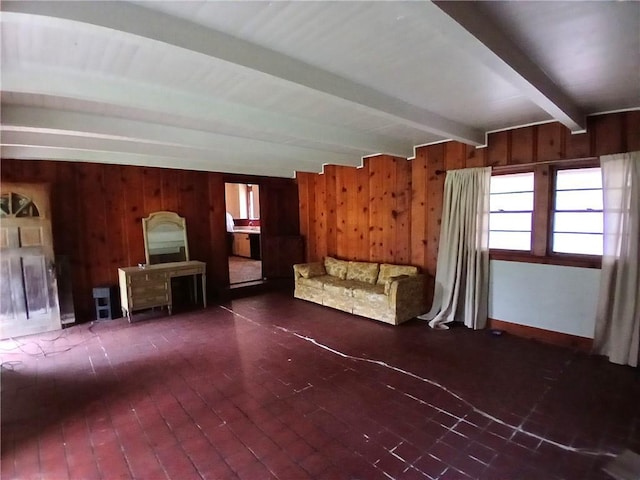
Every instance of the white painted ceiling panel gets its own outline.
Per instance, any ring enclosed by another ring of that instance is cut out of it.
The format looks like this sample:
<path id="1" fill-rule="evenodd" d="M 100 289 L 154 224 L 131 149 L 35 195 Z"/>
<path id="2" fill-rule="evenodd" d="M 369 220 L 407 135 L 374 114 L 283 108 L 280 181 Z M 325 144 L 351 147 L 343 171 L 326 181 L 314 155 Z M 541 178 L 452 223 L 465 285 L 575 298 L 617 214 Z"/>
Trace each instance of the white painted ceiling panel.
<path id="1" fill-rule="evenodd" d="M 453 138 L 477 144 L 488 131 L 556 119 L 575 129 L 581 114 L 640 107 L 640 2 L 457 2 L 453 8 L 424 1 L 370 2 L 166 2 L 153 0 L 140 2 L 3 2 L 0 20 L 2 51 L 0 76 L 2 91 L 2 156 L 127 163 L 266 175 L 292 176 L 296 170 L 321 171 L 323 162 L 358 166 L 363 156 L 379 153 L 411 156 L 414 146 Z M 555 104 L 549 100 L 553 89 L 565 100 Z M 479 20 L 480 28 L 465 18 L 465 13 Z"/>
<path id="2" fill-rule="evenodd" d="M 519 2 L 496 1 L 482 3 L 483 7 L 492 18 L 499 22 L 515 41 L 528 46 L 527 51 L 536 62 L 545 66 L 559 85 L 582 102 L 588 111 L 603 111 L 612 109 L 613 105 L 620 109 L 637 108 L 640 102 L 640 2 L 634 1 L 577 2 L 571 1 L 536 2 L 530 1 Z"/>
<path id="3" fill-rule="evenodd" d="M 260 8 L 257 15 L 250 15 L 253 2 L 228 2 L 224 4 L 200 2 L 200 7 L 182 11 L 181 2 L 166 2 L 152 3 L 142 2 L 143 6 L 176 15 L 199 24 L 243 38 L 297 59 L 454 119 L 481 125 L 477 118 L 482 115 L 484 103 L 487 99 L 504 102 L 524 98 L 517 89 L 457 48 L 439 29 L 440 18 L 431 17 L 423 2 L 278 2 Z M 546 118 L 544 112 L 536 108 L 539 120 Z"/>

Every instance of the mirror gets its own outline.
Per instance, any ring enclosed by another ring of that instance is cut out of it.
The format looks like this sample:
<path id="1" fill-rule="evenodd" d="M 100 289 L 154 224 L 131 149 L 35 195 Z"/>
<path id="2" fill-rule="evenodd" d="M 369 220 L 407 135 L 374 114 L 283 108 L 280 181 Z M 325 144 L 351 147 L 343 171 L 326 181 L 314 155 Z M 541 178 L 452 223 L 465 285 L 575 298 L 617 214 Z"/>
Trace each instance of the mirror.
<path id="1" fill-rule="evenodd" d="M 152 213 L 147 218 L 143 218 L 143 231 L 145 247 L 146 264 L 153 264 L 184 261 L 189 261 L 189 255 L 185 219 L 173 212 L 164 211 Z"/>

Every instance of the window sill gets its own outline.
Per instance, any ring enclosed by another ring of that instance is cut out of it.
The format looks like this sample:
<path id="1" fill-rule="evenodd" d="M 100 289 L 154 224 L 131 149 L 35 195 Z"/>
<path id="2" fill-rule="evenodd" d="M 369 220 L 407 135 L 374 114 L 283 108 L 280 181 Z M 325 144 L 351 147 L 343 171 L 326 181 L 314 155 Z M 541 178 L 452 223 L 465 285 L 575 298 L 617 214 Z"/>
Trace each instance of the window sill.
<path id="1" fill-rule="evenodd" d="M 531 252 L 500 250 L 490 250 L 490 260 L 495 260 L 544 264 L 600 269 L 602 261 L 601 256 L 585 255 L 557 254 L 542 256 L 533 255 Z"/>

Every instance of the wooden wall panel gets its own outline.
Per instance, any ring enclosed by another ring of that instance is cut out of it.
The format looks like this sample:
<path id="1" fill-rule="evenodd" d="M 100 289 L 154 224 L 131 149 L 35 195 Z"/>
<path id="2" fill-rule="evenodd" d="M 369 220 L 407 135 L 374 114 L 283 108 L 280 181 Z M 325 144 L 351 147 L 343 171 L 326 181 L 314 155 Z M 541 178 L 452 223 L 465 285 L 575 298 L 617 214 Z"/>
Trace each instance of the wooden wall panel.
<path id="1" fill-rule="evenodd" d="M 337 209 L 336 186 L 336 175 L 337 167 L 333 165 L 326 165 L 324 168 L 325 179 L 326 197 L 327 227 L 327 256 L 337 256 Z"/>
<path id="2" fill-rule="evenodd" d="M 410 253 L 411 264 L 422 266 L 426 265 L 427 225 L 427 213 L 428 209 L 427 190 L 427 167 L 426 148 L 418 148 L 415 157 L 411 162 L 412 187 L 411 198 Z"/>
<path id="3" fill-rule="evenodd" d="M 163 210 L 162 193 L 162 172 L 160 169 L 150 168 L 144 168 L 143 172 L 144 212 L 154 212 Z"/>
<path id="4" fill-rule="evenodd" d="M 106 242 L 106 235 L 107 221 L 104 202 L 103 171 L 102 165 L 94 164 L 86 164 L 81 173 L 79 195 L 81 201 L 77 203 L 80 213 L 79 220 L 83 223 L 84 233 L 85 251 L 87 255 L 84 259 L 83 266 L 87 273 L 87 278 L 89 285 L 96 286 L 108 283 L 109 277 L 108 267 L 105 261 L 107 257 L 109 247 Z"/>
<path id="5" fill-rule="evenodd" d="M 106 251 L 106 267 L 105 278 L 109 279 L 109 272 L 115 270 L 124 265 L 129 265 L 127 262 L 127 240 L 125 232 L 125 227 L 126 219 L 124 214 L 126 205 L 120 197 L 124 189 L 121 171 L 124 168 L 119 165 L 104 165 L 102 169 L 103 181 L 103 196 L 105 215 L 105 222 L 104 227 Z"/>
<path id="6" fill-rule="evenodd" d="M 401 264 L 409 264 L 411 260 L 411 196 L 412 192 L 411 163 L 407 160 L 403 158 L 396 158 L 396 179 L 394 191 L 392 195 L 395 200 L 395 205 L 391 215 L 395 221 L 395 250 L 394 263 Z"/>
<path id="7" fill-rule="evenodd" d="M 296 179 L 298 186 L 299 219 L 301 232 L 304 232 L 303 239 L 303 245 L 305 256 L 310 261 L 316 261 L 316 257 L 315 240 L 316 240 L 315 231 L 314 219 L 311 218 L 310 211 L 314 204 L 314 201 L 309 199 L 311 195 L 315 196 L 314 174 L 306 172 L 297 172 Z"/>
<path id="8" fill-rule="evenodd" d="M 635 111 L 627 112 L 625 119 L 625 128 L 624 137 L 626 141 L 626 146 L 625 151 L 640 151 L 640 109 Z"/>
<path id="9" fill-rule="evenodd" d="M 592 132 L 592 136 L 593 148 L 592 155 L 598 156 L 616 153 L 620 149 L 622 144 L 625 143 L 624 138 L 625 130 L 623 127 L 623 114 L 612 114 L 589 118 L 589 128 Z"/>
<path id="10" fill-rule="evenodd" d="M 181 172 L 180 184 L 176 183 L 178 187 L 176 191 L 177 197 L 177 205 L 175 211 L 181 212 L 181 215 L 185 217 L 187 224 L 190 254 L 193 258 L 206 259 L 211 250 L 209 243 L 210 234 L 209 232 L 208 223 L 201 220 L 203 214 L 202 210 L 206 208 L 209 191 L 207 177 L 198 172 L 185 170 Z"/>
<path id="11" fill-rule="evenodd" d="M 444 144 L 445 148 L 444 167 L 445 170 L 449 170 L 462 169 L 466 167 L 466 145 L 462 143 L 455 141 L 447 142 Z"/>
<path id="12" fill-rule="evenodd" d="M 393 263 L 395 259 L 395 252 L 397 248 L 396 239 L 396 219 L 394 214 L 395 200 L 396 172 L 396 166 L 397 160 L 393 157 L 381 156 L 377 164 L 378 169 L 382 174 L 383 187 L 381 208 L 379 212 L 379 222 L 382 229 L 381 262 Z"/>
<path id="13" fill-rule="evenodd" d="M 208 289 L 210 293 L 215 286 L 229 285 L 226 227 L 225 188 L 225 180 L 221 175 L 209 172 L 207 180 L 208 209 L 203 209 L 204 213 L 208 214 L 207 223 L 209 231 L 208 245 L 209 251 L 207 266 Z"/>
<path id="14" fill-rule="evenodd" d="M 537 129 L 527 127 L 512 130 L 511 133 L 509 164 L 524 164 L 534 162 L 537 160 L 537 137 L 536 135 Z"/>
<path id="15" fill-rule="evenodd" d="M 351 252 L 352 258 L 356 260 L 365 260 L 362 257 L 362 252 L 368 252 L 370 238 L 369 225 L 369 169 L 367 164 L 356 170 L 356 190 L 355 205 L 349 220 L 354 222 L 355 228 L 355 250 Z M 369 260 L 367 254 L 366 260 Z"/>
<path id="16" fill-rule="evenodd" d="M 347 223 L 345 227 L 345 234 L 346 245 L 345 249 L 347 253 L 346 258 L 353 260 L 357 260 L 360 245 L 359 238 L 359 221 L 362 217 L 359 212 L 358 203 L 358 188 L 359 178 L 358 180 L 359 169 L 351 168 L 346 172 L 347 201 L 348 205 L 347 212 Z"/>
<path id="17" fill-rule="evenodd" d="M 349 189 L 349 178 L 353 169 L 352 167 L 337 166 L 336 171 L 336 187 L 335 191 L 336 211 L 336 255 L 341 258 L 345 259 L 349 258 L 349 240 L 347 236 L 349 205 L 348 199 Z"/>
<path id="18" fill-rule="evenodd" d="M 307 193 L 308 206 L 309 224 L 314 216 L 318 226 L 326 219 L 326 229 L 316 228 L 315 234 L 318 246 L 325 242 L 326 248 L 307 253 L 307 260 L 320 260 L 328 254 L 363 260 L 412 264 L 418 266 L 430 275 L 426 295 L 431 296 L 436 268 L 445 175 L 446 170 L 486 166 L 531 164 L 562 159 L 585 158 L 607 153 L 613 153 L 640 149 L 640 112 L 636 111 L 588 118 L 588 133 L 573 135 L 560 123 L 550 123 L 489 134 L 487 147 L 478 148 L 455 142 L 417 147 L 415 159 L 408 161 L 385 155 L 366 158 L 362 170 L 347 167 L 325 166 L 325 174 L 314 174 L 315 185 L 308 179 L 304 180 L 314 195 Z M 347 194 L 353 189 L 352 178 L 356 178 L 357 200 Z M 351 233 L 337 232 L 336 227 L 339 218 L 341 229 L 352 227 Z M 538 242 L 535 248 L 541 253 L 545 248 L 545 244 Z M 356 229 L 366 237 L 351 235 Z M 312 228 L 302 225 L 303 231 L 312 232 Z M 548 203 L 549 199 L 538 198 L 539 203 Z M 356 172 L 355 177 L 347 176 L 347 172 Z M 340 172 L 338 181 L 335 172 Z"/>
<path id="19" fill-rule="evenodd" d="M 125 223 L 125 231 L 127 242 L 127 255 L 126 265 L 135 265 L 145 262 L 144 240 L 142 226 L 142 218 L 145 217 L 144 197 L 144 181 L 145 169 L 141 167 L 123 167 L 121 170 L 121 176 L 123 183 L 125 203 L 124 213 Z"/>
<path id="20" fill-rule="evenodd" d="M 366 162 L 369 173 L 369 194 L 370 198 L 369 219 L 369 241 L 371 246 L 369 252 L 362 252 L 362 260 L 368 259 L 375 262 L 381 262 L 385 260 L 384 213 L 384 201 L 385 183 L 384 172 L 381 167 L 385 160 L 375 157 L 373 158 L 368 158 Z"/>
<path id="21" fill-rule="evenodd" d="M 564 127 L 561 124 L 553 122 L 537 126 L 537 156 L 540 161 L 549 161 L 561 159 L 564 155 L 563 136 Z"/>
<path id="22" fill-rule="evenodd" d="M 161 195 L 160 194 L 162 210 L 176 212 L 181 211 L 179 207 L 179 190 L 184 171 L 177 170 L 160 169 Z"/>
<path id="23" fill-rule="evenodd" d="M 141 219 L 152 212 L 167 209 L 175 211 L 186 218 L 191 258 L 207 262 L 208 293 L 214 297 L 227 289 L 228 281 L 223 174 L 166 169 L 59 161 L 35 161 L 2 159 L 1 177 L 3 181 L 26 182 L 43 182 L 51 184 L 51 191 L 54 244 L 55 254 L 68 256 L 70 262 L 76 318 L 80 321 L 93 319 L 95 314 L 92 288 L 102 284 L 117 284 L 117 267 L 139 264 L 145 261 Z M 251 183 L 260 183 L 262 204 L 270 218 L 277 224 L 270 226 L 274 234 L 297 235 L 299 230 L 297 185 L 292 179 L 252 178 Z M 237 180 L 244 181 L 246 176 L 238 176 Z M 279 251 L 280 258 L 288 256 Z"/>
<path id="24" fill-rule="evenodd" d="M 326 189 L 327 175 L 316 175 L 313 184 L 314 189 L 312 197 L 310 192 L 309 201 L 315 202 L 315 209 L 313 206 L 309 209 L 310 213 L 313 217 L 313 223 L 315 230 L 315 257 L 313 257 L 315 261 L 321 261 L 327 254 L 327 241 L 328 237 L 327 232 L 327 200 Z"/>
<path id="25" fill-rule="evenodd" d="M 560 158 L 584 158 L 588 157 L 592 154 L 591 135 L 591 131 L 579 134 L 572 134 L 571 131 L 565 128 L 561 127 L 563 129 L 564 149 L 564 156 Z"/>
<path id="26" fill-rule="evenodd" d="M 427 212 L 427 242 L 424 268 L 426 272 L 435 277 L 442 211 L 444 184 L 445 179 L 444 168 L 444 157 L 445 149 L 443 144 L 439 144 L 427 147 L 427 203 L 428 207 Z"/>
<path id="27" fill-rule="evenodd" d="M 488 135 L 488 140 L 486 164 L 488 166 L 501 166 L 509 164 L 509 155 L 510 131 L 500 131 Z"/>
<path id="28" fill-rule="evenodd" d="M 465 168 L 471 168 L 482 167 L 488 165 L 486 160 L 487 148 L 476 148 L 469 145 L 465 145 L 466 157 L 466 163 Z"/>

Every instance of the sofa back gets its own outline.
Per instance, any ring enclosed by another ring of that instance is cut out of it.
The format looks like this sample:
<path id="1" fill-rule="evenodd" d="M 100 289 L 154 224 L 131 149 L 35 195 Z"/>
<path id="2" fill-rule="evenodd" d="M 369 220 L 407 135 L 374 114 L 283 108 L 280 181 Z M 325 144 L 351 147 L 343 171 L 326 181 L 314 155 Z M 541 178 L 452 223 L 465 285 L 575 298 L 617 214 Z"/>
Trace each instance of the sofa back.
<path id="1" fill-rule="evenodd" d="M 414 266 L 386 264 L 380 264 L 373 262 L 361 262 L 341 260 L 327 256 L 324 260 L 324 266 L 327 274 L 342 279 L 362 281 L 371 284 L 384 285 L 389 278 L 401 275 L 418 275 L 418 268 Z"/>

